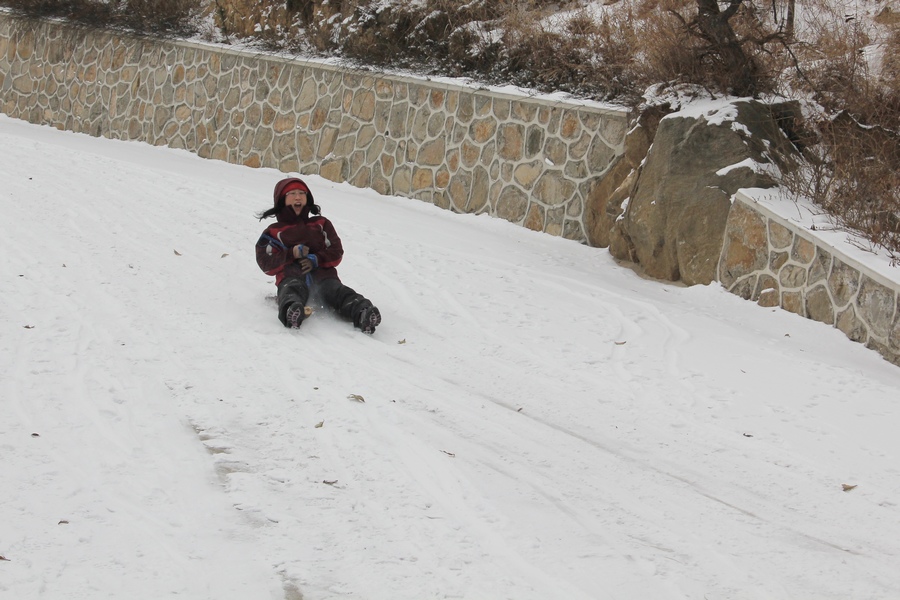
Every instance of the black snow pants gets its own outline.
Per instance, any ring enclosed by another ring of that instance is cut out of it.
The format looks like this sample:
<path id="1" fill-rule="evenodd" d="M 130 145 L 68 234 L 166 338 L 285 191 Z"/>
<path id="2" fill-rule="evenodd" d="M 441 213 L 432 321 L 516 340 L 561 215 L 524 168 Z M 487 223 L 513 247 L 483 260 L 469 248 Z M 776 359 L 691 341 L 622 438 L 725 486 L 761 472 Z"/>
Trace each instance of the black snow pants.
<path id="1" fill-rule="evenodd" d="M 290 305 L 298 301 L 304 307 L 311 301 L 315 304 L 320 303 L 331 308 L 344 319 L 350 321 L 358 328 L 361 311 L 373 305 L 370 301 L 350 287 L 345 285 L 338 278 L 329 278 L 317 281 L 313 280 L 311 289 L 307 277 L 285 277 L 278 286 L 277 298 L 279 311 L 278 315 L 281 322 L 286 325 L 286 314 Z"/>

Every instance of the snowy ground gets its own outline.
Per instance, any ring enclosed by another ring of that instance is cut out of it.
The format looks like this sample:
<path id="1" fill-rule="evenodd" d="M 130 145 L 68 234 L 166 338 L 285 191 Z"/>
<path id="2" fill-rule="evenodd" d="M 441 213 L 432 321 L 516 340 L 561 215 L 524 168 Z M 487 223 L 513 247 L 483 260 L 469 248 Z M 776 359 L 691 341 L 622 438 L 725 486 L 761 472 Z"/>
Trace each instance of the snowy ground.
<path id="1" fill-rule="evenodd" d="M 686 288 L 643 280 L 601 251 L 483 217 L 453 215 L 427 205 L 307 177 L 325 214 L 334 221 L 346 248 L 342 279 L 376 301 L 385 319 L 372 338 L 320 311 L 298 331 L 287 331 L 276 321 L 272 280 L 257 270 L 251 253 L 279 173 L 200 160 L 184 152 L 75 135 L 0 117 L 0 557 L 0 598 L 23 599 L 391 600 L 440 598 L 540 600 L 900 599 L 900 370 L 829 327 L 740 300 L 715 286 Z"/>

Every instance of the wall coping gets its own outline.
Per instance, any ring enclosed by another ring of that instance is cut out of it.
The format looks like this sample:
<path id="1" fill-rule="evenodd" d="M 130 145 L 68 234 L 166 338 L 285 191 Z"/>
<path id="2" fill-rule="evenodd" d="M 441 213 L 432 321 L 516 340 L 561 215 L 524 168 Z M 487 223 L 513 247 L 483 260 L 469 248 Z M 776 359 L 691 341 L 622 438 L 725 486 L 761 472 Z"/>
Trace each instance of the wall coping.
<path id="1" fill-rule="evenodd" d="M 158 42 L 199 49 L 214 50 L 223 54 L 277 61 L 288 64 L 300 64 L 334 72 L 367 75 L 377 79 L 388 79 L 411 84 L 426 85 L 446 90 L 491 96 L 509 100 L 521 100 L 553 107 L 566 106 L 586 109 L 609 115 L 630 115 L 631 111 L 625 107 L 566 95 L 541 93 L 512 86 L 498 86 L 466 82 L 464 78 L 458 79 L 441 76 L 420 76 L 370 67 L 338 62 L 334 60 L 270 52 L 232 45 L 181 38 L 150 38 Z M 123 30 L 97 27 L 90 30 L 102 31 L 117 36 L 139 39 L 150 37 Z M 68 26 L 74 25 L 59 18 L 37 18 L 43 21 Z M 16 16 L 8 9 L 0 6 L 0 15 L 15 20 Z"/>
<path id="2" fill-rule="evenodd" d="M 469 82 L 463 78 L 458 79 L 444 76 L 421 76 L 349 63 L 344 63 L 333 60 L 257 50 L 250 48 L 195 40 L 160 38 L 159 41 L 199 49 L 213 49 L 224 54 L 253 58 L 279 61 L 284 63 L 305 65 L 338 73 L 348 73 L 371 76 L 376 79 L 389 79 L 405 83 L 419 85 L 479 95 L 488 95 L 508 100 L 525 101 L 551 107 L 563 106 L 590 110 L 604 114 L 618 116 L 632 114 L 629 109 L 613 104 L 578 98 L 567 94 L 550 94 L 509 86 L 498 86 Z M 137 38 L 141 36 L 115 30 L 105 30 L 112 34 Z"/>

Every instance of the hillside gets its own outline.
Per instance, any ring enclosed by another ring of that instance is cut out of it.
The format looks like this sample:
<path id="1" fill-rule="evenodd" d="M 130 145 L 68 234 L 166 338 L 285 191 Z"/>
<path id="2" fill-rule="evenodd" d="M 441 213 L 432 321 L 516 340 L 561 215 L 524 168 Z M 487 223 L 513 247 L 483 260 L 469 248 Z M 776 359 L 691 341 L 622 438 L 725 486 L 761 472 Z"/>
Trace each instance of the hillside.
<path id="1" fill-rule="evenodd" d="M 711 285 L 686 288 L 643 280 L 601 251 L 485 217 L 455 215 L 428 205 L 308 178 L 326 215 L 335 222 L 347 251 L 340 275 L 378 302 L 386 320 L 371 338 L 319 310 L 299 331 L 286 331 L 275 319 L 272 282 L 253 264 L 252 247 L 262 227 L 253 214 L 269 205 L 277 172 L 197 159 L 184 152 L 75 135 L 0 117 L 0 161 L 3 165 L 0 312 L 0 446 L 0 595 L 19 600 L 184 599 L 188 600 L 465 599 L 866 599 L 899 597 L 900 509 L 896 504 L 900 370 L 835 330 L 782 311 L 770 312 Z"/>

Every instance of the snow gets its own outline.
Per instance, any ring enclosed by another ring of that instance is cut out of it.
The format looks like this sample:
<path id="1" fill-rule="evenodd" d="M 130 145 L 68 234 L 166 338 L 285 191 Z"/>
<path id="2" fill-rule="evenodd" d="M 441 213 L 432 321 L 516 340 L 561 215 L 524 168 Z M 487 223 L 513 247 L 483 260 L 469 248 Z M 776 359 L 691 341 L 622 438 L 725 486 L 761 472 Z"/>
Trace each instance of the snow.
<path id="1" fill-rule="evenodd" d="M 644 280 L 600 251 L 484 216 L 458 215 L 421 203 L 306 177 L 326 215 L 334 221 L 348 252 L 340 269 L 343 280 L 377 302 L 385 321 L 372 338 L 320 310 L 297 331 L 285 330 L 276 320 L 272 280 L 257 270 L 251 249 L 263 226 L 253 215 L 269 206 L 278 172 L 202 160 L 182 151 L 88 137 L 0 117 L 0 228 L 0 357 L 4 371 L 0 391 L 0 597 L 13 599 L 391 599 L 851 599 L 900 598 L 900 460 L 900 370 L 830 327 L 741 300 L 715 285 L 686 287 Z"/>

